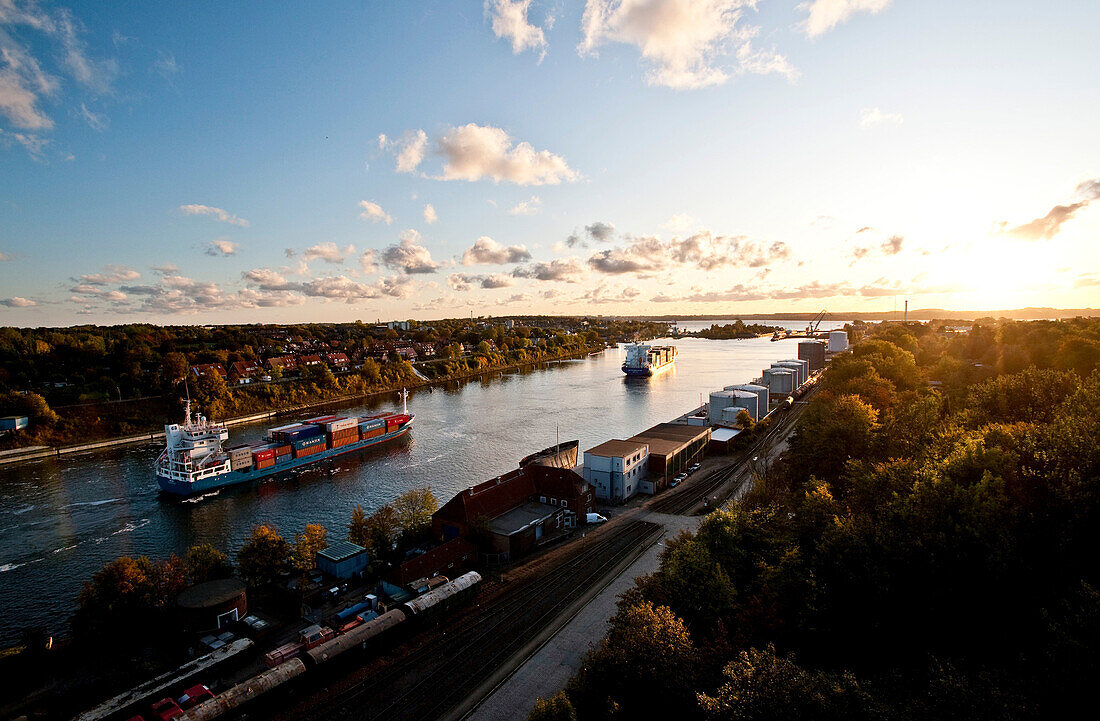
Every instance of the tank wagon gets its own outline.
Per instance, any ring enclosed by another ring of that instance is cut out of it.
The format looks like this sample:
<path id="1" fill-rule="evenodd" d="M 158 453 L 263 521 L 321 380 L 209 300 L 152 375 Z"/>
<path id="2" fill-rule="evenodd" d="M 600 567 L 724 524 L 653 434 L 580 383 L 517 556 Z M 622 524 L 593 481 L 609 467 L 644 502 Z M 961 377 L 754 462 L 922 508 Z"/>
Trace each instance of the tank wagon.
<path id="1" fill-rule="evenodd" d="M 356 626 L 345 632 L 312 648 L 306 649 L 302 657 L 293 657 L 237 685 L 177 717 L 179 721 L 210 721 L 305 674 L 309 669 L 321 665 L 350 650 L 368 645 L 373 640 L 389 636 L 410 621 L 431 619 L 449 610 L 475 593 L 483 578 L 476 572 L 468 572 L 416 598 L 401 604 L 378 617 Z"/>

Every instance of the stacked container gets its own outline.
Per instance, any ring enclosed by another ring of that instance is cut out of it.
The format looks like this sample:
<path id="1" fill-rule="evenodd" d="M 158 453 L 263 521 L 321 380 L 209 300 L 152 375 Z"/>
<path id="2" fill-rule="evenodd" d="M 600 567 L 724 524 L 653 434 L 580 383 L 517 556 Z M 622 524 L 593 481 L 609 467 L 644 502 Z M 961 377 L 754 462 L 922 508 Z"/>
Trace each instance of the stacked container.
<path id="1" fill-rule="evenodd" d="M 302 458 L 326 450 L 326 439 L 322 434 L 313 436 L 294 441 L 292 444 L 295 458 Z"/>
<path id="2" fill-rule="evenodd" d="M 288 462 L 293 458 L 292 447 L 289 443 L 283 443 L 275 446 L 276 460 L 276 464 L 282 464 Z"/>
<path id="3" fill-rule="evenodd" d="M 374 438 L 383 435 L 386 431 L 386 423 L 384 418 L 377 418 L 364 421 L 359 423 L 358 428 L 362 439 Z"/>
<path id="4" fill-rule="evenodd" d="M 360 441 L 359 436 L 358 419 L 354 418 L 338 418 L 324 424 L 327 434 L 330 448 L 336 448 Z"/>
<path id="5" fill-rule="evenodd" d="M 262 469 L 271 467 L 275 465 L 275 449 L 270 447 L 262 447 L 252 449 L 252 461 L 254 466 L 258 469 Z"/>
<path id="6" fill-rule="evenodd" d="M 231 470 L 249 470 L 252 466 L 252 462 L 251 447 L 244 445 L 227 449 L 230 457 Z"/>

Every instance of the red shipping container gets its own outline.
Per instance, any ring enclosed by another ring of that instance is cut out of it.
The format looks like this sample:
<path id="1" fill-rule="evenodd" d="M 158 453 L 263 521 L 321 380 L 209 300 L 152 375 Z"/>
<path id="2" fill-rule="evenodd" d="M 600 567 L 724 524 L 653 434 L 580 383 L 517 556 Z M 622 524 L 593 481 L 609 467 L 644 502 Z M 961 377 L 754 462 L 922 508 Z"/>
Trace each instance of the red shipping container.
<path id="1" fill-rule="evenodd" d="M 275 449 L 271 448 L 266 449 L 256 450 L 252 452 L 253 461 L 272 459 L 275 457 Z"/>
<path id="2" fill-rule="evenodd" d="M 290 454 L 292 450 L 291 446 L 289 445 L 282 445 L 278 446 L 274 449 L 277 456 L 281 456 Z"/>

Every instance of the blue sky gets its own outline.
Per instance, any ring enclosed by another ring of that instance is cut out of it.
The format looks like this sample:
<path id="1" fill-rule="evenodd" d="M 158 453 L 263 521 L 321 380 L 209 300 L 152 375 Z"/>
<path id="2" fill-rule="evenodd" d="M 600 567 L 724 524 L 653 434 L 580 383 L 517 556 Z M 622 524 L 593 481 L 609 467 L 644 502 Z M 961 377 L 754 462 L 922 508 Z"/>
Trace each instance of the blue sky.
<path id="1" fill-rule="evenodd" d="M 1095 307 L 1100 299 L 1100 145 L 1093 140 L 1100 111 L 1096 2 L 968 3 L 895 0 L 759 0 L 636 0 L 343 3 L 60 4 L 0 1 L 0 324 L 308 321 L 528 313 L 726 313 L 890 309 L 908 297 L 911 307 L 990 309 L 1030 306 Z"/>

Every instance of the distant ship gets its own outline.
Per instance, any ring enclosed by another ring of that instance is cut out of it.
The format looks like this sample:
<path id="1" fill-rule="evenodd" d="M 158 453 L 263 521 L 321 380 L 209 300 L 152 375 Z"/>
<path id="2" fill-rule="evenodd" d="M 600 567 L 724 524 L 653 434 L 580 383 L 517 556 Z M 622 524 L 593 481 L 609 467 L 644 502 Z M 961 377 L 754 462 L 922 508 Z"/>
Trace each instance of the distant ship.
<path id="1" fill-rule="evenodd" d="M 673 364 L 677 353 L 676 346 L 653 346 L 636 343 L 626 346 L 627 356 L 622 368 L 623 372 L 629 376 L 644 377 L 652 376 L 656 372 Z"/>
<path id="2" fill-rule="evenodd" d="M 401 413 L 387 413 L 362 417 L 323 416 L 271 429 L 263 442 L 223 448 L 222 442 L 228 440 L 227 428 L 200 415 L 192 419 L 189 399 L 186 404 L 184 424 L 165 425 L 166 445 L 155 464 L 158 484 L 163 491 L 179 496 L 190 497 L 227 486 L 250 482 L 280 472 L 295 469 L 343 454 L 379 444 L 402 436 L 411 429 L 413 417 L 407 410 L 407 392 L 402 390 L 403 409 Z"/>

